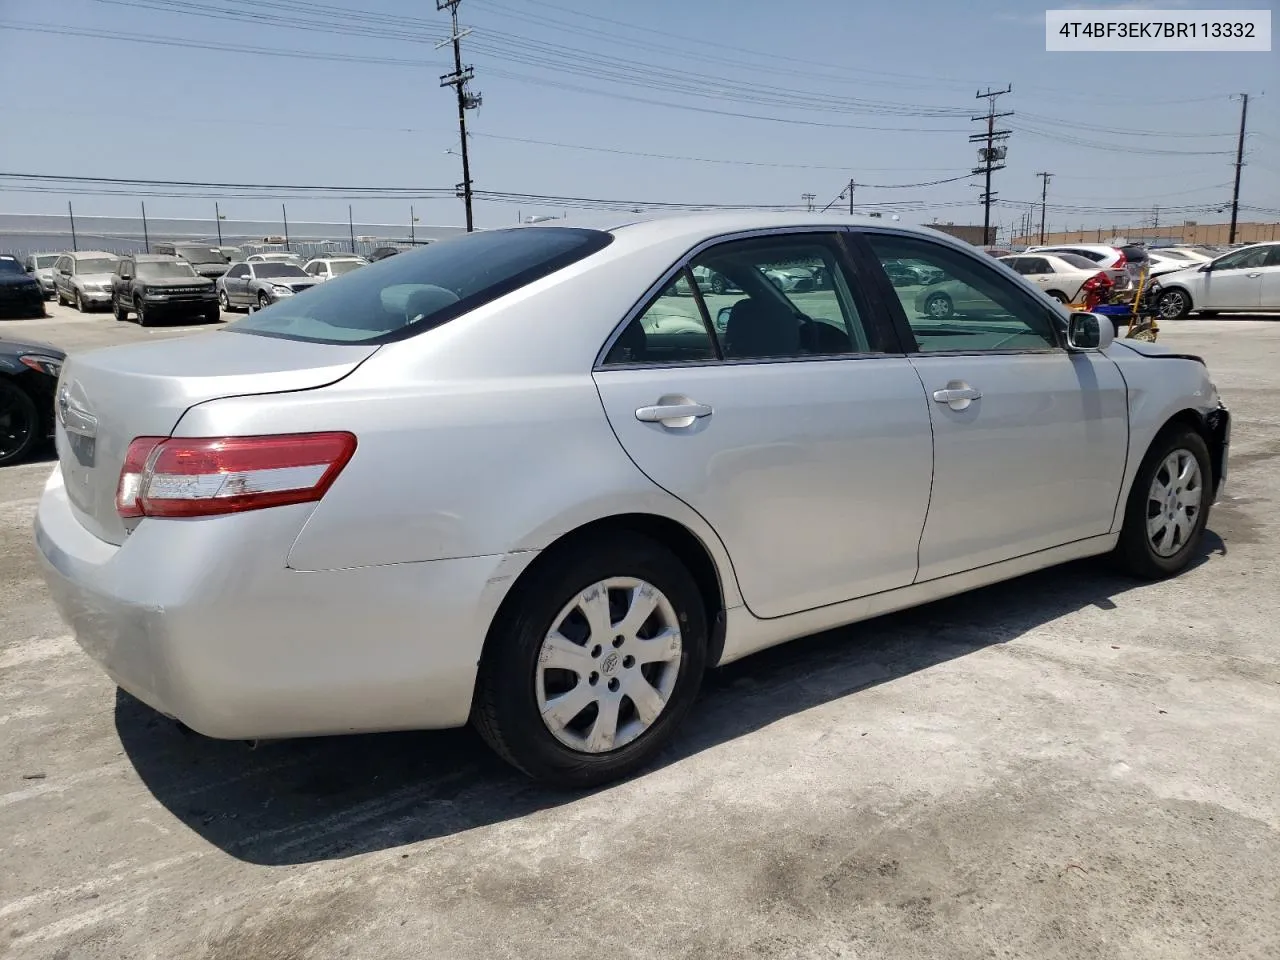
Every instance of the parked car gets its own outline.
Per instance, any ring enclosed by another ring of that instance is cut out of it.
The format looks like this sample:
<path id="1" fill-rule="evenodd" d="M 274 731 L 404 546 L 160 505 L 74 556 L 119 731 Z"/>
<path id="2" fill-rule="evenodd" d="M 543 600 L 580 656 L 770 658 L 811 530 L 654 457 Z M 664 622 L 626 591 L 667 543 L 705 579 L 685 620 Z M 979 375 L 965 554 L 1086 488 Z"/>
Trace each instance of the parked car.
<path id="1" fill-rule="evenodd" d="M 1194 311 L 1203 317 L 1211 317 L 1221 311 L 1264 312 L 1268 313 L 1280 311 L 1280 241 L 1256 244 L 1231 251 L 1207 263 L 1179 271 L 1162 274 L 1157 279 L 1161 289 L 1154 296 L 1160 316 L 1165 319 L 1179 319 Z"/>
<path id="2" fill-rule="evenodd" d="M 244 259 L 248 263 L 277 263 L 294 265 L 301 268 L 304 262 L 303 258 L 296 254 L 284 252 L 253 253 Z"/>
<path id="3" fill-rule="evenodd" d="M 217 298 L 224 310 L 264 308 L 282 299 L 307 290 L 321 282 L 317 277 L 309 274 L 296 264 L 271 261 L 250 261 L 245 263 L 233 264 L 225 275 L 217 281 Z"/>
<path id="4" fill-rule="evenodd" d="M 886 273 L 895 287 L 908 286 L 918 286 L 936 282 L 942 279 L 938 271 L 934 270 L 923 264 L 898 260 L 887 262 L 883 265 Z"/>
<path id="5" fill-rule="evenodd" d="M 372 250 L 368 258 L 370 262 L 374 262 L 399 254 L 402 249 L 392 246 L 380 246 Z"/>
<path id="6" fill-rule="evenodd" d="M 719 295 L 739 289 L 728 278 L 705 267 L 701 267 L 692 271 L 692 275 L 701 293 Z M 692 291 L 686 278 L 681 277 L 676 284 L 676 291 L 681 294 L 691 295 Z"/>
<path id="7" fill-rule="evenodd" d="M 226 272 L 230 261 L 219 247 L 192 243 L 170 242 L 168 243 L 152 243 L 152 252 L 156 254 L 174 256 L 191 264 L 196 273 L 200 276 L 215 280 Z"/>
<path id="8" fill-rule="evenodd" d="M 1194 260 L 1189 258 L 1175 256 L 1162 249 L 1148 251 L 1147 270 L 1148 280 L 1160 275 L 1190 268 L 1208 260 Z"/>
<path id="9" fill-rule="evenodd" d="M 1149 253 L 1158 254 L 1164 258 L 1184 261 L 1189 265 L 1207 262 L 1219 254 L 1215 252 L 1207 252 L 1203 249 L 1191 247 L 1171 247 L 1150 248 Z"/>
<path id="10" fill-rule="evenodd" d="M 366 259 L 353 255 L 345 256 L 339 255 L 310 260 L 303 268 L 304 272 L 322 282 L 350 272 L 369 263 Z"/>
<path id="11" fill-rule="evenodd" d="M 79 312 L 87 312 L 93 308 L 109 306 L 111 302 L 112 276 L 119 259 L 115 254 L 99 251 L 82 251 L 61 254 L 54 265 L 55 296 L 60 305 L 74 304 Z"/>
<path id="12" fill-rule="evenodd" d="M 240 247 L 231 245 L 223 245 L 218 247 L 219 252 L 223 254 L 227 259 L 228 264 L 233 262 L 237 262 L 245 259 L 245 255 L 243 251 Z"/>
<path id="13" fill-rule="evenodd" d="M 24 270 L 23 264 L 14 256 L 0 253 L 0 316 L 33 317 L 45 317 L 44 296 L 38 281 Z"/>
<path id="14" fill-rule="evenodd" d="M 214 282 L 208 278 L 199 276 L 188 261 L 173 256 L 154 254 L 132 254 L 121 259 L 112 278 L 112 302 L 115 319 L 122 321 L 135 314 L 139 326 L 149 326 L 160 320 L 199 318 L 207 322 L 217 322 L 220 318 Z"/>
<path id="15" fill-rule="evenodd" d="M 1005 264 L 1041 288 L 1044 293 L 1053 299 L 1065 304 L 1082 302 L 1087 294 L 1094 291 L 1109 291 L 1113 284 L 1108 273 L 1099 269 L 1095 262 L 1076 254 L 1064 253 L 1060 254 L 1027 254 L 998 258 Z"/>
<path id="16" fill-rule="evenodd" d="M 66 354 L 54 346 L 40 342 L 15 340 L 0 337 L 0 466 L 11 464 L 25 457 L 40 440 L 52 437 L 54 430 L 53 400 L 57 379 Z"/>
<path id="17" fill-rule="evenodd" d="M 1121 248 L 1099 244 L 1061 244 L 1049 246 L 1031 246 L 1024 253 L 1037 253 L 1058 254 L 1069 253 L 1085 257 L 1095 263 L 1101 269 L 1106 270 L 1117 290 L 1127 290 L 1136 285 L 1136 280 L 1141 268 L 1130 269 L 1129 260 L 1123 249 L 1136 249 L 1131 247 Z"/>
<path id="18" fill-rule="evenodd" d="M 479 231 L 396 256 L 241 319 L 212 334 L 72 354 L 61 373 L 58 461 L 39 502 L 34 535 L 52 595 L 79 643 L 123 689 L 206 736 L 246 739 L 474 725 L 499 754 L 533 776 L 576 788 L 627 775 L 655 757 L 688 714 L 706 669 L 789 640 L 1079 558 L 1109 553 L 1138 577 L 1169 577 L 1200 557 L 1204 524 L 1224 479 L 1231 421 L 1201 360 L 1153 344 L 1116 341 L 1105 317 L 1069 313 L 974 247 L 925 230 L 812 214 L 718 213 L 622 222 L 610 230 L 541 225 Z M 882 263 L 917 259 L 992 301 L 979 319 L 914 317 L 902 309 Z M 719 334 L 699 297 L 673 297 L 673 282 L 701 265 L 731 278 L 742 291 Z M 835 282 L 804 295 L 779 289 L 769 271 L 795 263 L 820 263 Z M 91 438 L 94 456 L 76 456 L 74 436 Z M 695 322 L 666 324 L 679 311 Z"/>
<path id="19" fill-rule="evenodd" d="M 34 276 L 39 284 L 46 299 L 51 299 L 55 296 L 54 273 L 54 265 L 59 257 L 58 253 L 35 253 L 29 255 L 25 258 L 24 265 L 26 272 Z"/>

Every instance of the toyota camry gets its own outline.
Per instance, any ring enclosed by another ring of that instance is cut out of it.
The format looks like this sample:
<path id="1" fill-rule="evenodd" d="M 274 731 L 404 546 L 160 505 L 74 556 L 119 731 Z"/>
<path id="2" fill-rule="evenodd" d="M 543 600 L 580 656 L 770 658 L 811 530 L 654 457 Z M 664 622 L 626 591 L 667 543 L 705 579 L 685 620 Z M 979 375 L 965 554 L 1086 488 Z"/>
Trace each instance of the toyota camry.
<path id="1" fill-rule="evenodd" d="M 782 642 L 1082 557 L 1106 555 L 1140 578 L 1176 575 L 1193 559 L 1226 470 L 1231 421 L 1200 358 L 1114 338 L 1110 321 L 1069 312 L 981 251 L 932 231 L 844 217 L 734 213 L 631 220 L 602 229 L 540 225 L 476 232 L 390 257 L 203 335 L 74 354 L 63 366 L 57 394 L 59 460 L 39 503 L 35 534 L 52 594 L 81 646 L 122 689 L 207 736 L 250 739 L 460 726 L 471 721 L 499 754 L 532 776 L 571 787 L 602 782 L 640 769 L 685 721 L 706 670 Z M 970 293 L 947 315 L 917 308 L 915 290 L 895 288 L 886 266 L 907 261 Z M 780 274 L 824 277 L 822 284 L 777 284 Z M 725 277 L 719 294 L 696 281 L 703 274 Z"/>

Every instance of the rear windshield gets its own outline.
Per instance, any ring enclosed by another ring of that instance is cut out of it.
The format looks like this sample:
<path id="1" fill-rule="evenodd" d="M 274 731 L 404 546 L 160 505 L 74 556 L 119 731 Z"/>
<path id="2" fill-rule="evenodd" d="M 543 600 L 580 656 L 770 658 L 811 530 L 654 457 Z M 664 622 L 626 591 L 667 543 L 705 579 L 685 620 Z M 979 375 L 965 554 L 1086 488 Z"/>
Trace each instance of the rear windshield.
<path id="1" fill-rule="evenodd" d="M 227 330 L 289 339 L 336 343 L 385 342 L 423 332 L 565 267 L 609 245 L 610 234 L 588 229 L 549 227 L 520 227 L 476 232 L 409 251 L 360 268 L 338 283 L 316 285 L 301 297 L 287 299 L 228 325 Z"/>
<path id="2" fill-rule="evenodd" d="M 1139 262 L 1149 259 L 1145 248 L 1140 246 L 1125 246 L 1120 249 L 1128 261 L 1134 261 Z"/>
<path id="3" fill-rule="evenodd" d="M 177 255 L 192 263 L 199 264 L 224 264 L 229 262 L 226 256 L 217 248 L 201 247 L 176 247 L 175 251 Z"/>

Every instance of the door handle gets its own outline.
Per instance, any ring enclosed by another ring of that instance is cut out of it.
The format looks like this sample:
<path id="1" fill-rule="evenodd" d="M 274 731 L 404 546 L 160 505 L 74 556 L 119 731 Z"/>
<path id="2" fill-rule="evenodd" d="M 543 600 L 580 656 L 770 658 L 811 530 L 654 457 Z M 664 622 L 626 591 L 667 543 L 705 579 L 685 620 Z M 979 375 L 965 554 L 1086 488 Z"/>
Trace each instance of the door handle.
<path id="1" fill-rule="evenodd" d="M 963 381 L 954 380 L 949 382 L 946 388 L 934 391 L 932 397 L 935 402 L 947 404 L 953 410 L 964 410 L 975 400 L 982 398 L 981 392 Z"/>
<path id="2" fill-rule="evenodd" d="M 1257 272 L 1253 273 L 1246 274 L 1248 278 L 1257 278 L 1262 276 L 1261 272 Z"/>
<path id="3" fill-rule="evenodd" d="M 710 416 L 713 411 L 712 407 L 692 401 L 668 402 L 663 398 L 658 404 L 639 408 L 634 412 L 638 421 L 652 423 L 658 423 L 667 428 L 682 428 L 690 426 L 698 419 Z"/>

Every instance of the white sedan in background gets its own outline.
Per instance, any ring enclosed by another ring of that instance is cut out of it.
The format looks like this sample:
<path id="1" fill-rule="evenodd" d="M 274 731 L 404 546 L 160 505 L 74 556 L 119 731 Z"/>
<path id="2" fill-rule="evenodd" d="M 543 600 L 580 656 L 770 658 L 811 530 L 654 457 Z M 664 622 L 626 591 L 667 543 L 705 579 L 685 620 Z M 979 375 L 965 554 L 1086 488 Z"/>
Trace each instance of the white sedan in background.
<path id="1" fill-rule="evenodd" d="M 1039 253 L 1000 257 L 1001 261 L 1043 290 L 1045 294 L 1063 304 L 1080 302 L 1090 290 L 1089 283 L 1095 287 L 1113 285 L 1110 277 L 1091 260 L 1080 255 L 1068 253 L 1050 254 Z"/>
<path id="2" fill-rule="evenodd" d="M 1270 313 L 1280 311 L 1280 241 L 1258 244 L 1234 250 L 1211 261 L 1188 269 L 1161 274 L 1158 278 L 1160 289 L 1154 294 L 1160 316 L 1164 319 L 1179 319 L 1193 312 L 1206 317 L 1225 311 Z"/>
<path id="3" fill-rule="evenodd" d="M 1230 420 L 1201 359 L 1114 337 L 1112 323 L 1094 314 L 1069 314 L 978 249 L 932 231 L 818 214 L 719 213 L 646 220 L 633 214 L 605 229 L 543 225 L 473 232 L 382 260 L 207 334 L 75 353 L 63 365 L 57 400 L 57 464 L 40 498 L 34 534 L 52 595 L 80 645 L 122 689 L 205 735 L 243 740 L 473 724 L 497 752 L 525 772 L 560 785 L 584 787 L 636 772 L 659 752 L 688 717 L 706 670 L 783 642 L 1082 557 L 1110 554 L 1134 576 L 1170 577 L 1199 557 L 1206 519 L 1225 476 Z M 967 290 L 974 314 L 918 315 L 896 293 L 885 264 L 917 262 Z M 693 277 L 704 266 L 740 291 L 713 316 Z M 779 270 L 825 282 L 780 286 Z"/>
<path id="4" fill-rule="evenodd" d="M 303 268 L 305 272 L 320 281 L 325 281 L 346 274 L 370 263 L 365 258 L 354 255 L 317 258 L 307 262 Z"/>

